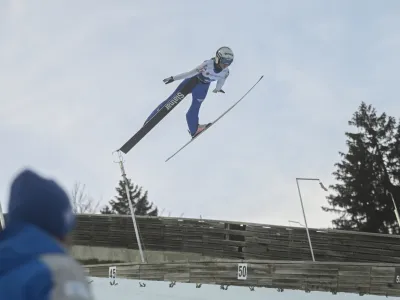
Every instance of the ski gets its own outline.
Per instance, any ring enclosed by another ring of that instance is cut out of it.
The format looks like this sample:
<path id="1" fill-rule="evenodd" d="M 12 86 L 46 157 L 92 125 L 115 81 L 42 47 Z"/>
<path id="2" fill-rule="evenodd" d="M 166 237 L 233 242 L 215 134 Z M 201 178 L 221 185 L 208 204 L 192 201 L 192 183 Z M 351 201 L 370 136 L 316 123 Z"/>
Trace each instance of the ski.
<path id="1" fill-rule="evenodd" d="M 197 77 L 194 77 L 186 83 L 183 87 L 174 94 L 170 96 L 170 100 L 146 123 L 120 148 L 116 151 L 120 151 L 126 154 L 138 143 L 170 112 L 189 94 L 198 81 Z"/>
<path id="2" fill-rule="evenodd" d="M 167 158 L 165 162 L 167 162 L 175 156 L 191 143 L 216 123 L 231 110 L 241 101 L 246 97 L 246 95 L 250 93 L 259 82 L 263 79 L 264 75 L 262 75 L 258 80 L 242 97 L 230 107 L 216 119 L 212 122 L 208 124 L 206 128 L 197 135 L 187 142 L 180 148 L 174 153 L 169 157 Z"/>

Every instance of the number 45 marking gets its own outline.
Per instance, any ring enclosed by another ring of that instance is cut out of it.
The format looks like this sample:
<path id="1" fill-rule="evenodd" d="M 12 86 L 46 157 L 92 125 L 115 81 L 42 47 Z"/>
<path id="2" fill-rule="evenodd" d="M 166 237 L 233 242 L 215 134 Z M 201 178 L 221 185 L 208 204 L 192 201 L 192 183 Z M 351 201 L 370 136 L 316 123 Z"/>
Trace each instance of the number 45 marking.
<path id="1" fill-rule="evenodd" d="M 247 275 L 248 271 L 247 273 L 248 268 L 247 267 L 247 263 L 240 263 L 238 264 L 238 268 L 237 279 L 240 280 L 245 280 L 247 279 Z"/>

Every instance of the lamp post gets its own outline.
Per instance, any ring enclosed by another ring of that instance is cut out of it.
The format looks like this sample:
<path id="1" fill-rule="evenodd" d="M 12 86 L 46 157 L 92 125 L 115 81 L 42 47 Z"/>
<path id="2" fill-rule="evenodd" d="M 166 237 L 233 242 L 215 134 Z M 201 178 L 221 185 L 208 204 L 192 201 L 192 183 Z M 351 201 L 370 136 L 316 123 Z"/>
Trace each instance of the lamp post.
<path id="1" fill-rule="evenodd" d="M 300 225 L 302 227 L 306 227 L 304 225 L 297 221 L 288 220 L 289 224 L 294 223 Z"/>
<path id="2" fill-rule="evenodd" d="M 318 181 L 320 186 L 323 190 L 328 191 L 327 189 L 318 178 L 296 178 L 296 181 L 299 197 L 302 209 L 305 226 L 309 244 L 310 250 L 312 257 L 314 263 L 315 261 L 315 259 L 313 250 L 311 240 L 307 223 L 306 216 L 305 212 L 302 198 L 299 185 L 299 181 Z"/>

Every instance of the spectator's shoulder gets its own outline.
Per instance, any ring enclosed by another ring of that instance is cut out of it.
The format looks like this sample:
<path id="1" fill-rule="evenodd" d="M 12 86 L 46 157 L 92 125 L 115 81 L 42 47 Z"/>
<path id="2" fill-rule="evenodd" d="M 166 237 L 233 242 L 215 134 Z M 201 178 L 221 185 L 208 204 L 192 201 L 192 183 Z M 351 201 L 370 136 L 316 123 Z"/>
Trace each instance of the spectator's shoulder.
<path id="1" fill-rule="evenodd" d="M 50 290 L 48 300 L 56 299 L 65 300 L 92 300 L 93 298 L 84 270 L 80 264 L 70 256 L 61 253 L 59 254 L 46 254 L 41 256 L 40 259 L 41 263 L 46 267 L 47 271 L 46 275 L 51 283 L 46 283 Z"/>

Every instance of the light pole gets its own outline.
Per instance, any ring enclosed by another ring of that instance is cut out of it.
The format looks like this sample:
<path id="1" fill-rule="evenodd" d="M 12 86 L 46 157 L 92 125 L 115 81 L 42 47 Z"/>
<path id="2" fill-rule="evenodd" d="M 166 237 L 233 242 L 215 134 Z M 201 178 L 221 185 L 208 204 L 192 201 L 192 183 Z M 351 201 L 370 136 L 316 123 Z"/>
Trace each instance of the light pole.
<path id="1" fill-rule="evenodd" d="M 305 212 L 302 198 L 299 185 L 299 181 L 318 181 L 320 185 L 320 186 L 323 190 L 328 191 L 327 189 L 318 178 L 296 178 L 296 181 L 298 192 L 301 205 L 304 219 L 307 235 L 310 249 L 313 261 L 314 263 L 315 261 L 315 259 L 313 250 L 311 240 L 307 223 L 306 216 Z"/>
<path id="2" fill-rule="evenodd" d="M 400 218 L 396 204 L 392 193 L 388 191 L 388 194 L 390 194 L 394 207 L 394 212 L 399 226 L 400 224 Z"/>
<path id="3" fill-rule="evenodd" d="M 294 223 L 300 225 L 302 227 L 306 227 L 304 225 L 297 221 L 288 220 L 289 224 Z"/>

